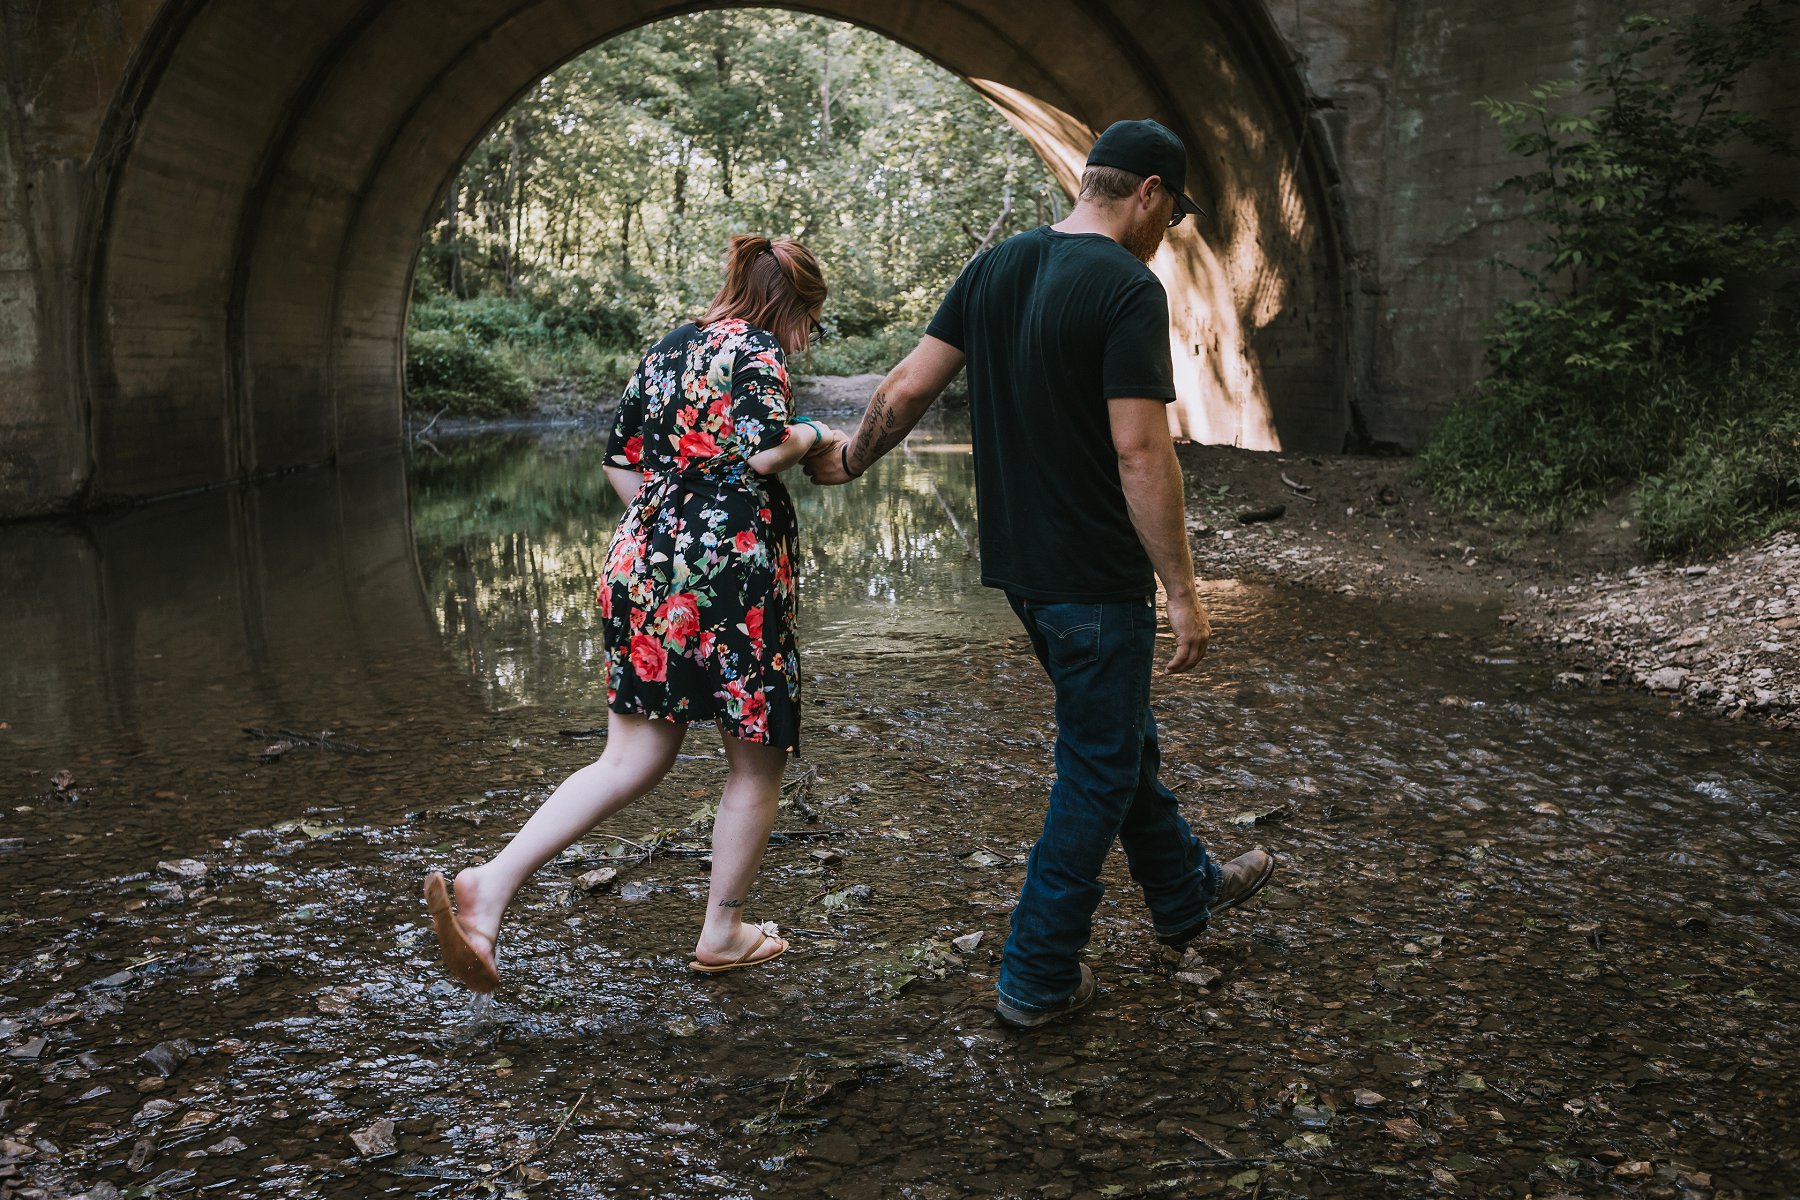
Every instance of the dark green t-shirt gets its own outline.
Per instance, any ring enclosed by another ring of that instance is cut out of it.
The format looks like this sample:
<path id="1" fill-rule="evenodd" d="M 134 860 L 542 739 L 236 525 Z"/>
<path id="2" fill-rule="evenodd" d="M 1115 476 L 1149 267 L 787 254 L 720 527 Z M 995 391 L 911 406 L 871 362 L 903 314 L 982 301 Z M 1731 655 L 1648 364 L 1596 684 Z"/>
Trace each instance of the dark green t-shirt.
<path id="1" fill-rule="evenodd" d="M 1122 245 L 1101 234 L 1065 234 L 1044 226 L 1013 237 L 967 264 L 926 330 L 967 355 L 983 583 L 1045 602 L 1101 602 L 1139 599 L 1155 592 L 1153 568 L 1128 516 L 1106 402 L 1117 397 L 1175 400 L 1166 295 L 1160 281 Z"/>

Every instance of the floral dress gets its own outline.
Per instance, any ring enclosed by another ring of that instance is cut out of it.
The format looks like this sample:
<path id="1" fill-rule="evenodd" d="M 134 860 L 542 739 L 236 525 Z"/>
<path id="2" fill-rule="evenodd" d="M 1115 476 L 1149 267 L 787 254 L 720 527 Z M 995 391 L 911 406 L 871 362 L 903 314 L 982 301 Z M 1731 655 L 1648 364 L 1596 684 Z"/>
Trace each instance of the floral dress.
<path id="1" fill-rule="evenodd" d="M 786 440 L 790 394 L 781 348 L 771 334 L 735 318 L 701 327 L 691 323 L 677 328 L 648 352 L 625 389 L 607 450 L 607 465 L 642 470 L 645 482 L 620 521 L 608 553 L 597 597 L 604 623 L 608 665 L 608 705 L 611 710 L 685 722 L 712 719 L 737 738 L 798 751 L 801 682 L 795 641 L 796 601 L 793 561 L 797 528 L 792 501 L 778 478 L 752 472 L 747 459 Z"/>

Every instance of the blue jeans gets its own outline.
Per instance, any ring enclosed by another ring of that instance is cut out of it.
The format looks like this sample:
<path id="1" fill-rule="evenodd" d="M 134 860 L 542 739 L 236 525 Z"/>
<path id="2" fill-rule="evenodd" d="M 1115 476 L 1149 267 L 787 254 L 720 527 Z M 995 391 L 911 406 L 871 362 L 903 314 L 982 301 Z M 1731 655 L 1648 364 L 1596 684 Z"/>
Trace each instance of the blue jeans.
<path id="1" fill-rule="evenodd" d="M 1149 698 L 1157 620 L 1153 600 L 1107 603 L 1046 603 L 1008 596 L 1055 688 L 1056 772 L 1042 832 L 1032 851 L 1004 951 L 998 990 L 1006 1001 L 1023 1009 L 1050 1009 L 1073 994 L 1079 985 L 1078 954 L 1090 939 L 1092 919 L 1104 891 L 1098 877 L 1115 838 L 1123 844 L 1133 878 L 1142 889 L 1158 937 L 1177 937 L 1203 926 L 1219 887 L 1219 870 L 1179 812 L 1177 798 L 1157 780 L 1161 754 Z"/>

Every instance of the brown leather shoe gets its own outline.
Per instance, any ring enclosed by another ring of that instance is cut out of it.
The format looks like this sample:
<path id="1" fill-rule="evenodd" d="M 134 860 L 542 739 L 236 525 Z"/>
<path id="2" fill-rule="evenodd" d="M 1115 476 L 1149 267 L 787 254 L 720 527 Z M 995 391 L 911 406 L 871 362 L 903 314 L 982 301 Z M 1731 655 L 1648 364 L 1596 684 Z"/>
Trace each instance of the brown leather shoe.
<path id="1" fill-rule="evenodd" d="M 1275 871 L 1276 861 L 1274 856 L 1259 848 L 1240 855 L 1221 867 L 1219 890 L 1210 907 L 1209 915 L 1240 905 L 1258 893 L 1268 882 Z M 1158 941 L 1175 949 L 1181 949 L 1206 930 L 1207 920 L 1174 935 L 1158 936 Z"/>

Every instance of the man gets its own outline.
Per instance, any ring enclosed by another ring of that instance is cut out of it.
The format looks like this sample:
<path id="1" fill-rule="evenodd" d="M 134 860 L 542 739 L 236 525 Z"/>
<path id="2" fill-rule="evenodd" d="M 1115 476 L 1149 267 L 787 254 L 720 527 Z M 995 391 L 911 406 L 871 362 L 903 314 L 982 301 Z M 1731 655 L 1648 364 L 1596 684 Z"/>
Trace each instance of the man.
<path id="1" fill-rule="evenodd" d="M 1161 942 L 1179 949 L 1205 929 L 1210 913 L 1242 903 L 1266 884 L 1275 867 L 1271 855 L 1256 849 L 1222 866 L 1211 860 L 1158 779 L 1160 752 L 1149 697 L 1156 634 L 1155 579 L 1163 581 L 1174 648 L 1162 671 L 1188 672 L 1206 652 L 1211 625 L 1197 590 L 1186 534 L 1181 478 L 1164 407 L 1175 399 L 1165 291 L 1146 265 L 1171 227 L 1198 209 L 1183 193 L 1187 153 L 1177 136 L 1155 121 L 1124 121 L 1107 128 L 1090 152 L 1077 205 L 1065 221 L 1012 237 L 970 263 L 947 294 L 921 342 L 879 385 L 854 436 L 807 461 L 808 474 L 818 483 L 845 483 L 899 443 L 962 367 L 968 366 L 983 583 L 1004 589 L 1055 689 L 1057 775 L 1004 948 L 997 1013 L 1012 1026 L 1035 1027 L 1075 1011 L 1092 999 L 1095 978 L 1080 960 L 1102 892 L 1100 870 L 1115 838 L 1121 840 Z"/>

